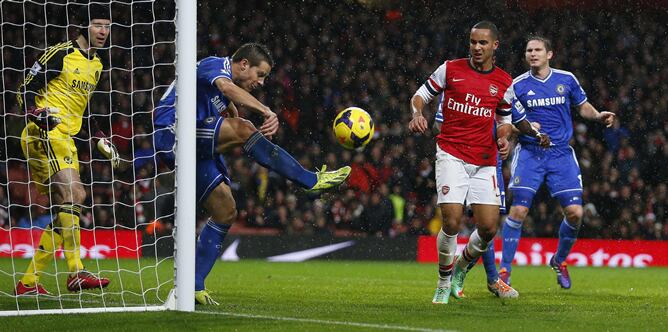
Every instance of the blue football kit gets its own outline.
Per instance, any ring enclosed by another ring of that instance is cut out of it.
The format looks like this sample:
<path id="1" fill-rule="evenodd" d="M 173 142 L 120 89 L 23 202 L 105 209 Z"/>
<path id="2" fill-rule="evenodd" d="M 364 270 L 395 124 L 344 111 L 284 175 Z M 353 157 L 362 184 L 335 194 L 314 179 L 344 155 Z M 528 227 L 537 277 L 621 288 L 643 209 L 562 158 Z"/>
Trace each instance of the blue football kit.
<path id="1" fill-rule="evenodd" d="M 509 187 L 513 193 L 513 205 L 520 205 L 529 208 L 540 185 L 545 182 L 552 196 L 558 199 L 563 207 L 574 204 L 582 205 L 582 187 L 580 169 L 574 151 L 569 143 L 573 130 L 571 112 L 571 106 L 579 106 L 587 101 L 586 94 L 573 74 L 564 70 L 551 69 L 550 74 L 544 79 L 538 79 L 529 72 L 519 76 L 512 82 L 516 98 L 512 106 L 514 124 L 525 119 L 531 122 L 539 122 L 542 131 L 551 137 L 552 146 L 546 149 L 539 146 L 536 138 L 523 135 L 519 136 L 519 143 L 515 149 L 511 165 L 512 177 Z"/>
<path id="2" fill-rule="evenodd" d="M 199 62 L 197 66 L 196 121 L 196 195 L 198 204 L 203 203 L 211 192 L 222 182 L 229 184 L 230 180 L 223 156 L 215 151 L 218 132 L 225 118 L 221 115 L 230 102 L 219 90 L 215 85 L 215 80 L 222 77 L 232 80 L 231 62 L 229 57 L 208 57 Z M 176 101 L 175 80 L 162 97 L 154 111 L 154 146 L 157 154 L 169 167 L 174 168 L 175 164 L 174 145 L 175 141 Z M 230 227 L 228 224 L 218 224 L 210 219 L 202 229 L 197 240 L 195 263 L 195 291 L 204 291 L 204 281 L 220 254 L 219 250 Z"/>
<path id="3" fill-rule="evenodd" d="M 569 144 L 573 131 L 571 112 L 571 106 L 579 106 L 587 102 L 586 94 L 573 74 L 566 71 L 551 68 L 546 78 L 540 79 L 534 76 L 530 71 L 521 75 L 514 79 L 513 86 L 516 98 L 512 105 L 513 123 L 524 120 L 540 123 L 541 131 L 551 138 L 552 145 L 548 148 L 540 147 L 536 138 L 523 135 L 519 136 L 519 143 L 515 149 L 511 165 L 512 174 L 509 188 L 513 194 L 513 206 L 531 207 L 533 198 L 544 181 L 552 197 L 557 198 L 563 208 L 572 205 L 582 205 L 582 185 L 580 169 L 573 149 Z M 521 236 L 522 222 L 509 217 L 505 220 L 502 232 L 503 238 L 503 254 L 500 266 L 502 271 L 506 270 L 508 278 L 512 268 L 512 264 Z M 566 259 L 577 237 L 578 228 L 570 224 L 565 217 L 559 228 L 559 239 L 557 251 L 549 264 L 556 270 Z M 570 279 L 558 273 L 557 277 L 560 285 L 564 288 L 570 288 Z"/>
<path id="4" fill-rule="evenodd" d="M 196 142 L 197 146 L 196 179 L 197 203 L 205 201 L 210 192 L 222 182 L 229 184 L 230 180 L 223 156 L 215 152 L 216 140 L 220 127 L 225 118 L 221 115 L 226 109 L 230 102 L 228 98 L 223 95 L 215 85 L 215 80 L 222 77 L 232 80 L 231 61 L 230 57 L 207 57 L 199 62 L 197 66 L 197 77 Z M 163 96 L 154 111 L 154 123 L 155 127 L 154 142 L 156 152 L 165 163 L 173 169 L 175 161 L 173 150 L 175 140 L 176 90 L 174 81 Z"/>
<path id="5" fill-rule="evenodd" d="M 198 205 L 205 202 L 213 190 L 222 183 L 231 184 L 223 156 L 216 151 L 217 141 L 221 127 L 226 118 L 222 115 L 230 104 L 230 100 L 219 90 L 215 83 L 216 79 L 223 78 L 232 81 L 232 65 L 230 57 L 207 57 L 197 64 L 196 123 L 196 192 Z M 259 131 L 255 131 L 244 143 L 243 148 L 246 154 L 256 162 L 307 189 L 313 188 L 318 180 L 317 175 L 305 169 L 288 153 L 265 138 Z M 161 99 L 154 111 L 154 146 L 156 153 L 169 167 L 174 168 L 175 164 L 174 150 L 177 95 L 175 89 L 175 83 L 172 83 Z M 205 292 L 204 281 L 221 253 L 222 244 L 231 226 L 229 222 L 217 222 L 210 219 L 201 230 L 197 242 L 195 262 L 195 290 Z"/>

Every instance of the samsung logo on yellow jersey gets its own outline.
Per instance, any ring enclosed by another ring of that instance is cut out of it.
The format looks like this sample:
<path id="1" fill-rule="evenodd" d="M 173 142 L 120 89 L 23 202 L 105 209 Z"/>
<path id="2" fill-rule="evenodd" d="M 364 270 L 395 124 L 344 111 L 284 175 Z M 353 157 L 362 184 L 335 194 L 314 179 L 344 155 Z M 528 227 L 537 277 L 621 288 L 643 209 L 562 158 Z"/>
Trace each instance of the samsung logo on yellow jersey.
<path id="1" fill-rule="evenodd" d="M 71 88 L 76 89 L 87 90 L 85 91 L 91 92 L 96 89 L 96 84 L 94 84 L 87 82 L 79 80 L 72 80 L 71 87 Z"/>

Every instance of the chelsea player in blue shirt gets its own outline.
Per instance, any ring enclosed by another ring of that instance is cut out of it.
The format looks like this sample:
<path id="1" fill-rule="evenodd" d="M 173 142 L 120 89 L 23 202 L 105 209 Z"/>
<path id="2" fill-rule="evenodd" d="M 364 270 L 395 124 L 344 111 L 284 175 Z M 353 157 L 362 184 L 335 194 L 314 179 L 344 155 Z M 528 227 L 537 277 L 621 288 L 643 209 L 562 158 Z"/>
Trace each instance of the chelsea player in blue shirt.
<path id="1" fill-rule="evenodd" d="M 236 205 L 229 186 L 230 181 L 222 153 L 241 145 L 245 153 L 256 162 L 291 180 L 305 189 L 316 192 L 338 186 L 348 177 L 351 169 L 347 166 L 331 172 L 324 171 L 312 172 L 305 169 L 287 152 L 267 139 L 276 133 L 279 124 L 276 114 L 249 93 L 263 85 L 273 66 L 273 60 L 265 45 L 249 43 L 242 46 L 230 57 L 207 57 L 199 62 L 197 68 L 197 140 L 196 181 L 197 203 L 211 216 L 198 237 L 195 261 L 195 301 L 199 304 L 217 304 L 205 289 L 204 281 L 220 254 L 223 240 L 237 216 Z M 174 136 L 176 92 L 172 83 L 154 111 L 154 144 L 157 155 L 170 166 L 174 167 Z M 258 129 L 249 121 L 238 117 L 237 104 L 264 116 L 264 124 Z"/>
<path id="2" fill-rule="evenodd" d="M 531 70 L 514 79 L 513 87 L 517 100 L 513 103 L 514 121 L 520 121 L 526 118 L 533 123 L 538 123 L 542 132 L 548 134 L 552 142 L 551 147 L 547 149 L 540 147 L 536 139 L 525 135 L 521 135 L 512 160 L 512 175 L 509 187 L 513 195 L 513 202 L 503 228 L 503 254 L 500 273 L 501 278 L 509 284 L 511 266 L 521 234 L 521 226 L 527 215 L 535 194 L 544 181 L 552 197 L 557 198 L 563 208 L 565 217 L 560 226 L 557 252 L 550 261 L 550 265 L 557 275 L 557 282 L 563 289 L 571 288 L 571 281 L 565 261 L 577 237 L 583 213 L 582 202 L 582 184 L 579 166 L 573 149 L 569 144 L 573 130 L 571 114 L 571 106 L 575 107 L 583 118 L 597 121 L 611 127 L 615 117 L 614 113 L 597 111 L 587 100 L 586 94 L 573 74 L 567 71 L 551 68 L 548 63 L 553 56 L 551 42 L 542 36 L 530 36 L 526 45 L 525 56 Z"/>

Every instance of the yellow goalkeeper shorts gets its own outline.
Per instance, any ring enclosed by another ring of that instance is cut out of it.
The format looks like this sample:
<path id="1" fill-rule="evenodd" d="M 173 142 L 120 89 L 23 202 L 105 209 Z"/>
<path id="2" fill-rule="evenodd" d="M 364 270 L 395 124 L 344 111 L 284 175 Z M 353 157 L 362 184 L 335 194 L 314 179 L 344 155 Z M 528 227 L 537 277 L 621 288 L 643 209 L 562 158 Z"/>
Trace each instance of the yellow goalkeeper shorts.
<path id="1" fill-rule="evenodd" d="M 49 192 L 48 184 L 51 177 L 62 169 L 73 168 L 79 174 L 79 162 L 77 153 L 77 149 L 72 138 L 69 134 L 63 133 L 56 128 L 48 132 L 37 127 L 34 123 L 30 122 L 23 130 L 21 140 L 22 151 L 28 163 L 32 180 L 36 182 L 39 192 L 45 194 Z"/>

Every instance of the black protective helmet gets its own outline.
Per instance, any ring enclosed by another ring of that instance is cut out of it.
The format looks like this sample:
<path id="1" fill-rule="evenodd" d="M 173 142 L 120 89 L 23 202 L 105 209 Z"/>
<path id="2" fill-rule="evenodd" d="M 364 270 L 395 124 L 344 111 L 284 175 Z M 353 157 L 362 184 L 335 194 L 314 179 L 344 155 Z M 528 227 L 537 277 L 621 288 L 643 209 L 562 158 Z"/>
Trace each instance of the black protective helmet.
<path id="1" fill-rule="evenodd" d="M 109 6 L 105 4 L 95 3 L 83 5 L 78 9 L 73 23 L 79 26 L 79 30 L 80 34 L 84 36 L 87 40 L 89 39 L 88 32 L 88 27 L 91 21 L 95 19 L 104 19 L 109 20 L 111 19 L 111 15 Z"/>

